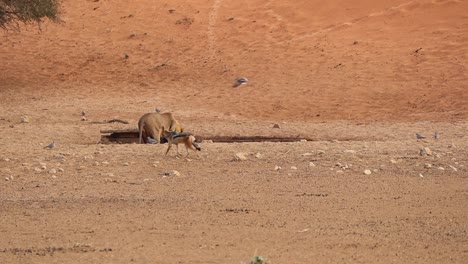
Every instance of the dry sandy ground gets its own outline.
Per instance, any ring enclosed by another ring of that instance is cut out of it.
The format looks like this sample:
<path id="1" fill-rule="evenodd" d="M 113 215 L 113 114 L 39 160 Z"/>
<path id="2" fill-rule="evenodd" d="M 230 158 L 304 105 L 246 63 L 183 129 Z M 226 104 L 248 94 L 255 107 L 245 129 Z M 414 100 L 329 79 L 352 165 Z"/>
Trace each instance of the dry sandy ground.
<path id="1" fill-rule="evenodd" d="M 22 28 L 20 32 L 4 32 L 0 45 L 0 263 L 248 263 L 254 255 L 264 256 L 271 263 L 465 263 L 468 258 L 468 139 L 468 97 L 467 93 L 468 31 L 467 1 L 446 0 L 410 1 L 333 0 L 327 1 L 246 0 L 232 1 L 213 0 L 175 1 L 75 1 L 65 0 L 62 24 Z M 192 152 L 189 160 L 163 156 L 167 145 L 99 145 L 101 129 L 136 128 L 138 117 L 156 107 L 173 112 L 189 132 L 204 136 L 290 136 L 311 138 L 311 141 L 290 143 L 203 143 L 198 157 Z M 249 83 L 236 89 L 231 88 L 234 77 L 249 77 Z M 114 119 L 128 120 L 129 124 L 97 124 L 92 122 Z M 246 161 L 232 161 L 235 153 L 245 153 Z M 54 138 L 58 146 L 51 150 L 44 148 Z M 420 148 L 431 149 L 431 155 L 420 156 Z M 415 132 L 427 135 L 427 140 L 416 140 Z M 87 113 L 88 121 L 79 120 L 83 109 Z M 430 137 L 436 130 L 441 135 L 437 141 Z M 29 123 L 19 122 L 28 115 Z M 176 169 L 181 175 L 170 175 Z"/>

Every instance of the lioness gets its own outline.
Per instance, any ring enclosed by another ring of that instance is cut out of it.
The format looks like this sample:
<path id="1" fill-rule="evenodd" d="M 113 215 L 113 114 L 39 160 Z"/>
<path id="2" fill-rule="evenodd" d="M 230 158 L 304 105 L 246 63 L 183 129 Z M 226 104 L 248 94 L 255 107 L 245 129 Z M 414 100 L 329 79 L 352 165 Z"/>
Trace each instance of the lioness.
<path id="1" fill-rule="evenodd" d="M 140 118 L 138 123 L 139 133 L 139 143 L 141 144 L 143 139 L 146 144 L 148 137 L 155 139 L 156 143 L 160 143 L 162 131 L 162 127 L 170 128 L 170 130 L 180 133 L 184 131 L 180 123 L 173 117 L 172 113 L 146 113 Z"/>

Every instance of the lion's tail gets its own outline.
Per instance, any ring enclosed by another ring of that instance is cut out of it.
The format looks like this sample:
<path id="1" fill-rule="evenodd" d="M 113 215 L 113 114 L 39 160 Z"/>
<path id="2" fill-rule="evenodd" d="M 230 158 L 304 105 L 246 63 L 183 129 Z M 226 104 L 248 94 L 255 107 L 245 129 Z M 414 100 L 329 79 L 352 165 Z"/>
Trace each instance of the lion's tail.
<path id="1" fill-rule="evenodd" d="M 139 144 L 143 143 L 142 142 L 142 138 L 143 124 L 140 123 L 138 124 L 139 128 Z"/>

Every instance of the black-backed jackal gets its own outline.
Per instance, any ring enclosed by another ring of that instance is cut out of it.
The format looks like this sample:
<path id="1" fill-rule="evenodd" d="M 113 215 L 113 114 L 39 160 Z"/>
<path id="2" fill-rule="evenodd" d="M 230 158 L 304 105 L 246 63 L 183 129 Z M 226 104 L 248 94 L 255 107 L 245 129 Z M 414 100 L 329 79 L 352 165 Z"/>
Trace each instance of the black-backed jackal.
<path id="1" fill-rule="evenodd" d="M 184 157 L 188 157 L 189 153 L 189 149 L 201 151 L 201 150 L 200 146 L 194 141 L 196 140 L 194 136 L 189 132 L 178 133 L 174 131 L 168 131 L 164 129 L 164 126 L 162 129 L 162 136 L 166 138 L 169 144 L 167 150 L 165 154 L 166 157 L 173 144 L 176 145 L 177 155 L 178 156 L 180 155 L 178 149 L 178 144 L 184 144 L 186 148 L 187 152 L 186 156 Z"/>

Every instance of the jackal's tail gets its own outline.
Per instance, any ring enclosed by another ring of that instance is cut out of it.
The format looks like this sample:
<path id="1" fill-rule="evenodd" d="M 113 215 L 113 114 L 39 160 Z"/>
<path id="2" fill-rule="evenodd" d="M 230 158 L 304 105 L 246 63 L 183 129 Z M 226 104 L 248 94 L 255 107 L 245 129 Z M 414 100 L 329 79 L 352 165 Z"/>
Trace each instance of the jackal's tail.
<path id="1" fill-rule="evenodd" d="M 196 150 L 201 151 L 201 146 L 200 148 L 199 144 L 194 141 L 193 140 L 192 144 L 195 148 Z"/>

